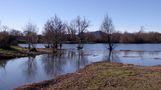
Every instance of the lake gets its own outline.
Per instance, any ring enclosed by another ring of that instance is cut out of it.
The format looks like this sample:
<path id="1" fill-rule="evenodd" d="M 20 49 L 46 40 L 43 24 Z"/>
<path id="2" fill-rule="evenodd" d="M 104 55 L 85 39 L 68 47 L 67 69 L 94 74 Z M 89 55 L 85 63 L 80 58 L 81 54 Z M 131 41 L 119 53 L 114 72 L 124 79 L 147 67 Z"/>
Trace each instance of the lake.
<path id="1" fill-rule="evenodd" d="M 91 63 L 96 62 L 102 61 L 117 62 L 127 64 L 131 64 L 144 66 L 148 66 L 161 65 L 161 44 L 117 44 L 115 50 L 112 55 L 111 60 L 107 60 L 108 58 L 108 51 L 106 48 L 105 44 L 85 44 L 83 50 L 76 50 L 77 44 L 64 44 L 63 47 L 65 50 L 61 52 L 57 55 L 46 54 L 30 57 L 18 58 L 7 60 L 0 60 L 0 90 L 9 90 L 22 85 L 50 79 L 55 77 L 55 76 L 74 72 L 82 68 Z M 39 48 L 44 48 L 44 44 L 37 44 L 36 47 Z M 20 46 L 26 47 L 28 45 L 24 44 L 20 44 Z"/>

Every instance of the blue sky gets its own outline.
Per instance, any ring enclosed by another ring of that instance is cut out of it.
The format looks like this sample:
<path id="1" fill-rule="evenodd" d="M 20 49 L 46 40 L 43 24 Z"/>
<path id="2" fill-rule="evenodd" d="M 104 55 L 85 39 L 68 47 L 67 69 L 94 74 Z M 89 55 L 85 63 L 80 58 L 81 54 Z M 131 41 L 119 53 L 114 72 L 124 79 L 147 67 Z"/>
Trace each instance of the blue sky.
<path id="1" fill-rule="evenodd" d="M 94 31 L 99 29 L 103 19 L 107 12 L 111 18 L 112 18 L 114 26 L 115 26 L 116 30 L 134 32 L 139 30 L 140 26 L 144 26 L 145 27 L 145 31 L 156 31 L 161 32 L 161 0 L 0 0 L 0 19 L 3 25 L 7 25 L 11 28 L 15 28 L 16 29 L 21 30 L 26 23 L 31 22 L 35 24 L 36 24 L 39 29 L 39 34 L 42 31 L 44 24 L 47 20 L 48 19 L 56 14 L 63 20 L 67 22 L 73 19 L 77 16 L 79 15 L 83 17 L 85 17 L 89 20 L 91 25 L 89 29 L 90 31 Z"/>

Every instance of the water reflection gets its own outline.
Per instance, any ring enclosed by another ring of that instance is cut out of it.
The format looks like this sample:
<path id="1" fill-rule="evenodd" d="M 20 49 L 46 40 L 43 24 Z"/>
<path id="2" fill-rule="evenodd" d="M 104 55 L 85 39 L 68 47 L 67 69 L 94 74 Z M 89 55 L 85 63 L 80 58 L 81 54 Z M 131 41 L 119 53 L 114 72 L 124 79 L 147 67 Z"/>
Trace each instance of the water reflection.
<path id="1" fill-rule="evenodd" d="M 103 61 L 104 60 L 110 62 L 120 62 L 120 59 L 118 54 L 120 53 L 117 51 L 110 51 L 112 52 L 108 51 L 104 53 Z"/>
<path id="2" fill-rule="evenodd" d="M 45 55 L 42 57 L 42 65 L 46 74 L 50 76 L 55 76 L 61 74 L 63 71 L 63 66 L 64 66 L 66 62 L 67 61 L 62 58 L 66 57 L 64 55 L 64 53 L 60 53 L 55 55 L 51 54 Z"/>
<path id="3" fill-rule="evenodd" d="M 147 49 L 149 48 L 149 44 L 148 47 L 143 45 L 140 49 L 135 45 L 130 46 L 130 45 L 121 46 L 121 50 L 117 48 L 113 52 L 109 53 L 107 49 L 101 44 L 91 44 L 85 45 L 83 50 L 77 50 L 75 47 L 78 45 L 69 44 L 71 45 L 63 45 L 63 46 L 66 50 L 61 51 L 57 54 L 47 54 L 30 57 L 11 59 L 13 60 L 8 60 L 4 61 L 0 60 L 0 89 L 5 90 L 10 90 L 14 88 L 15 87 L 23 85 L 29 83 L 37 82 L 42 80 L 46 80 L 52 78 L 55 76 L 62 74 L 71 73 L 76 71 L 84 67 L 88 64 L 95 62 L 103 61 L 116 62 L 122 63 L 129 64 L 141 65 L 146 66 L 161 65 L 161 52 L 157 51 L 160 50 L 160 45 L 156 46 L 158 47 L 150 46 L 153 48 L 149 49 L 152 51 L 147 50 L 143 51 L 142 52 L 142 47 L 147 47 Z M 130 47 L 131 48 L 133 49 L 132 47 L 136 48 L 136 50 L 131 51 Z M 152 49 L 154 49 L 155 50 L 151 50 Z M 17 77 L 19 78 L 14 78 Z"/>
<path id="4" fill-rule="evenodd" d="M 36 56 L 29 56 L 27 60 L 23 63 L 24 69 L 23 67 L 24 75 L 25 75 L 27 79 L 31 79 L 34 78 L 37 72 L 38 67 L 37 69 L 37 63 L 35 59 Z"/>
<path id="5" fill-rule="evenodd" d="M 64 50 L 66 51 L 61 51 L 61 53 L 55 54 L 51 54 L 43 55 L 42 59 L 41 57 L 42 63 L 42 65 L 44 70 L 47 75 L 52 76 L 56 76 L 66 72 L 65 69 L 69 69 L 67 68 L 71 67 L 77 70 L 78 70 L 87 64 L 88 62 L 87 58 L 86 58 L 83 50 Z"/>
<path id="6" fill-rule="evenodd" d="M 26 60 L 24 60 L 21 66 L 22 68 L 23 74 L 26 78 L 26 79 L 30 81 L 31 79 L 31 81 L 38 78 L 37 75 L 41 72 L 49 77 L 54 77 L 58 75 L 70 72 L 73 72 L 80 69 L 81 68 L 82 68 L 89 63 L 88 58 L 86 58 L 90 55 L 87 53 L 86 54 L 84 50 L 63 50 L 61 51 L 60 51 L 56 54 L 46 54 L 38 56 L 31 56 L 26 58 Z"/>
<path id="7" fill-rule="evenodd" d="M 78 51 L 78 55 L 76 55 L 77 57 L 76 58 L 76 62 L 77 70 L 81 69 L 80 68 L 88 63 L 88 61 L 86 57 L 87 53 L 86 55 L 83 50 L 78 50 L 77 53 Z"/>
<path id="8" fill-rule="evenodd" d="M 148 59 L 153 59 L 157 57 L 160 57 L 161 55 L 160 56 L 161 52 L 155 51 L 147 51 L 149 52 L 145 51 L 120 51 L 120 54 L 122 55 L 119 55 L 125 58 L 140 58 L 141 60 Z"/>
<path id="9" fill-rule="evenodd" d="M 7 60 L 0 60 L 0 70 L 1 68 L 5 70 L 5 68 L 7 64 Z"/>
<path id="10" fill-rule="evenodd" d="M 69 50 L 67 56 L 67 58 L 71 59 L 75 59 L 76 57 L 76 52 L 73 50 Z"/>

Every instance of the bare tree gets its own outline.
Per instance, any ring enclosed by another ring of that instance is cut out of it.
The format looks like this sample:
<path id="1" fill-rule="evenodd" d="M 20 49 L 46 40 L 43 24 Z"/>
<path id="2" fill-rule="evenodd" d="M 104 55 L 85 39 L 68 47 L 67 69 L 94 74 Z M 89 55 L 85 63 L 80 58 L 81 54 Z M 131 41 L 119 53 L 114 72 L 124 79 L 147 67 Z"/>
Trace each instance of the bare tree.
<path id="1" fill-rule="evenodd" d="M 11 35 L 10 36 L 9 30 L 10 30 L 8 26 L 3 25 L 1 26 L 0 27 L 0 48 L 7 49 L 9 49 L 11 45 L 17 45 L 17 41 L 16 37 L 15 37 Z"/>
<path id="2" fill-rule="evenodd" d="M 11 44 L 9 35 L 8 30 L 9 28 L 6 26 L 0 26 L 0 48 L 6 49 L 10 47 L 10 43 Z"/>
<path id="3" fill-rule="evenodd" d="M 76 48 L 81 49 L 83 48 L 83 43 L 82 45 L 84 37 L 84 33 L 87 29 L 89 26 L 89 21 L 84 18 L 82 20 L 80 16 L 78 16 L 74 21 L 76 31 L 78 32 L 79 42 L 78 47 Z"/>
<path id="4" fill-rule="evenodd" d="M 22 36 L 24 34 L 20 31 L 15 29 L 11 29 L 9 33 L 10 35 L 15 36 Z"/>
<path id="5" fill-rule="evenodd" d="M 47 38 L 49 43 L 51 43 L 51 45 L 53 49 L 54 52 L 56 48 L 57 50 L 60 45 L 60 49 L 62 45 L 61 42 L 63 39 L 63 35 L 64 37 L 66 27 L 65 23 L 62 22 L 60 18 L 55 15 L 54 17 L 48 20 L 44 26 L 45 31 L 43 31 L 47 34 L 45 36 L 49 37 Z"/>
<path id="6" fill-rule="evenodd" d="M 110 57 L 111 55 L 111 54 L 115 46 L 113 42 L 114 37 L 113 34 L 115 31 L 111 18 L 107 15 L 106 15 L 101 26 L 101 30 L 105 33 L 103 36 L 103 37 L 105 40 L 108 46 L 109 54 Z"/>
<path id="7" fill-rule="evenodd" d="M 15 29 L 11 29 L 8 33 L 9 33 L 10 38 L 12 41 L 12 45 L 18 46 L 16 45 L 18 45 L 18 41 L 22 38 L 20 37 L 23 37 L 23 33 L 20 31 Z"/>
<path id="8" fill-rule="evenodd" d="M 48 29 L 47 31 L 47 27 L 43 32 L 43 38 L 44 42 L 48 45 L 45 45 L 46 48 L 50 48 L 51 47 L 51 43 L 52 43 L 50 35 L 51 35 L 49 31 Z"/>
<path id="9" fill-rule="evenodd" d="M 67 27 L 67 33 L 69 36 L 68 40 L 72 41 L 76 40 L 76 27 L 75 23 L 71 22 Z"/>
<path id="10" fill-rule="evenodd" d="M 28 44 L 28 48 L 31 49 L 31 46 L 34 50 L 36 48 L 34 44 L 37 43 L 37 31 L 36 33 L 37 29 L 36 25 L 32 24 L 33 23 L 29 23 L 25 26 L 24 31 L 24 33 L 26 40 Z"/>

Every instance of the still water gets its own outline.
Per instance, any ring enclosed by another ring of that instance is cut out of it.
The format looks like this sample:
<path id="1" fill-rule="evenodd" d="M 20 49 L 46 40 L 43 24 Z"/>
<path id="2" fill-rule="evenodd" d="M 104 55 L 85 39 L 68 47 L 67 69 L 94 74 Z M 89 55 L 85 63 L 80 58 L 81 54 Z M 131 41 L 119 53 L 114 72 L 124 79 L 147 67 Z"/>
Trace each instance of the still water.
<path id="1" fill-rule="evenodd" d="M 7 60 L 0 60 L 0 90 L 9 90 L 22 85 L 49 79 L 54 78 L 55 76 L 74 72 L 84 67 L 85 66 L 94 62 L 103 61 L 116 62 L 128 64 L 133 64 L 137 65 L 148 66 L 161 65 L 161 44 L 119 44 L 115 49 L 115 50 L 112 55 L 111 60 L 107 60 L 108 58 L 108 52 L 105 45 L 103 44 L 87 44 L 85 45 L 83 50 L 78 51 L 76 48 L 77 44 L 66 44 L 62 46 L 67 50 L 61 52 L 57 55 L 49 55 L 47 54 L 39 55 L 31 57 L 19 58 Z M 35 47 L 40 48 L 44 48 L 44 45 L 40 44 L 39 44 Z M 25 43 L 20 45 L 21 46 L 26 47 Z"/>

